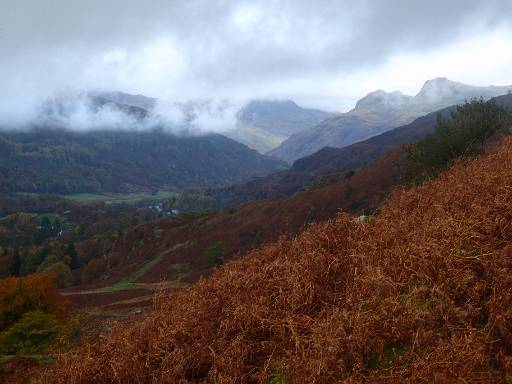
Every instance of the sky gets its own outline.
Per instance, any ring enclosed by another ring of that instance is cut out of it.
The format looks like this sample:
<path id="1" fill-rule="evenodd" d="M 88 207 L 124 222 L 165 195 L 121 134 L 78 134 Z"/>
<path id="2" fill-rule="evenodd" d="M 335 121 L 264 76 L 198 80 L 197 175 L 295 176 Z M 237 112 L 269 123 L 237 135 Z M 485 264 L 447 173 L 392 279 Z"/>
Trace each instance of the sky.
<path id="1" fill-rule="evenodd" d="M 228 100 L 236 104 L 252 99 L 292 99 L 304 106 L 341 111 L 351 109 L 358 99 L 377 89 L 416 94 L 426 80 L 440 76 L 474 85 L 512 85 L 512 0 L 267 0 L 261 1 L 169 0 L 0 0 L 0 122 L 25 120 L 45 98 L 67 91 L 120 91 L 151 96 L 172 102 L 195 100 Z"/>

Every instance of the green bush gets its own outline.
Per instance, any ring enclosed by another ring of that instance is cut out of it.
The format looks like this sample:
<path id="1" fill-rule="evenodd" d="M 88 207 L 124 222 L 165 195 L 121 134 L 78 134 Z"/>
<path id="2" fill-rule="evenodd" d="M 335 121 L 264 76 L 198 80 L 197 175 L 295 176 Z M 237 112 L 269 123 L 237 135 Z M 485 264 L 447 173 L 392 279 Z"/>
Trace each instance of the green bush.
<path id="1" fill-rule="evenodd" d="M 485 102 L 481 99 L 472 101 L 460 106 L 451 114 L 450 119 L 445 119 L 440 113 L 434 132 L 410 147 L 406 151 L 406 160 L 405 179 L 409 182 L 421 182 L 435 176 L 448 167 L 459 157 L 475 155 L 482 152 L 484 142 L 497 132 L 504 132 L 510 128 L 511 117 L 505 110 L 493 100 Z"/>
<path id="2" fill-rule="evenodd" d="M 45 271 L 51 266 L 59 261 L 58 257 L 54 255 L 48 255 L 37 268 L 36 271 L 38 274 L 42 274 L 46 273 Z"/>
<path id="3" fill-rule="evenodd" d="M 74 279 L 70 269 L 64 262 L 60 261 L 49 266 L 44 269 L 40 274 L 49 274 L 53 275 L 53 280 L 55 284 L 58 288 L 63 288 L 68 287 L 73 284 Z"/>
<path id="4" fill-rule="evenodd" d="M 203 264 L 204 267 L 210 268 L 221 265 L 223 262 L 223 257 L 226 253 L 228 249 L 224 242 L 218 242 L 208 247 L 204 255 Z"/>
<path id="5" fill-rule="evenodd" d="M 0 334 L 0 353 L 8 355 L 19 353 L 32 354 L 39 353 L 45 350 L 54 343 L 59 330 L 59 324 L 55 316 L 38 310 L 25 313 L 21 320 Z"/>

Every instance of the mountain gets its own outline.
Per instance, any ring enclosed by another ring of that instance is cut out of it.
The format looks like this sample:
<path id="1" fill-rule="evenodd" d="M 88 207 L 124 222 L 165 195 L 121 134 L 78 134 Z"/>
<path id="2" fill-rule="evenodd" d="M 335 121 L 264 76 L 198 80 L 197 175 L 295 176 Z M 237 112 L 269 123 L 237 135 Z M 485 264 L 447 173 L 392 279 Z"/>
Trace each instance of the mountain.
<path id="1" fill-rule="evenodd" d="M 157 116 L 162 113 L 172 115 L 174 119 L 192 127 L 200 121 L 210 123 L 214 120 L 224 135 L 264 154 L 278 146 L 291 135 L 312 127 L 330 117 L 336 116 L 337 113 L 304 108 L 289 100 L 255 100 L 248 103 L 237 112 L 235 106 L 226 100 L 216 104 L 210 100 L 203 100 L 178 103 L 171 103 L 161 102 L 157 99 L 141 95 L 136 95 L 120 92 L 91 92 L 80 96 L 82 101 L 91 104 L 97 108 L 102 106 L 113 107 L 137 114 L 137 109 L 145 110 L 148 115 Z M 57 100 L 60 105 L 69 105 L 73 97 L 68 97 Z M 48 103 L 54 107 L 55 101 Z M 127 110 L 132 107 L 132 111 Z"/>
<path id="2" fill-rule="evenodd" d="M 259 100 L 248 103 L 239 113 L 239 118 L 240 122 L 262 128 L 273 134 L 284 136 L 289 136 L 311 126 L 315 125 L 326 118 L 332 116 L 334 113 L 313 109 L 306 109 L 299 106 L 294 102 L 289 100 L 279 101 L 273 101 Z"/>
<path id="3" fill-rule="evenodd" d="M 244 201 L 271 198 L 291 195 L 301 188 L 308 186 L 318 177 L 335 172 L 345 172 L 357 169 L 371 162 L 388 150 L 410 142 L 418 140 L 434 129 L 438 113 L 448 116 L 456 107 L 452 106 L 428 114 L 417 119 L 410 123 L 387 131 L 367 139 L 342 148 L 325 147 L 311 155 L 302 158 L 295 161 L 290 169 L 274 173 L 264 177 L 256 178 L 245 183 L 234 185 L 227 188 L 209 190 L 209 195 L 215 198 L 223 206 L 227 206 Z M 512 94 L 495 97 L 496 102 L 509 111 L 512 111 Z"/>
<path id="4" fill-rule="evenodd" d="M 282 169 L 283 163 L 252 150 L 241 144 L 221 135 L 188 136 L 184 135 L 177 136 L 161 130 L 139 132 L 122 130 L 86 131 L 82 132 L 60 129 L 41 128 L 24 131 L 0 131 L 0 192 L 74 193 L 79 192 L 124 192 L 158 190 L 168 190 L 179 191 L 184 189 L 220 186 L 227 182 L 238 182 Z"/>
<path id="5" fill-rule="evenodd" d="M 308 109 L 298 106 L 295 102 L 287 100 L 282 101 L 278 100 L 256 100 L 249 103 L 240 110 L 237 115 L 237 122 L 236 127 L 232 130 L 227 131 L 227 136 L 263 153 L 267 152 L 276 147 L 293 134 L 312 127 L 324 120 L 337 114 L 314 109 Z"/>
<path id="6" fill-rule="evenodd" d="M 118 104 L 123 104 L 141 108 L 148 110 L 154 109 L 158 101 L 158 99 L 153 98 L 138 94 L 139 95 L 134 95 L 122 92 L 93 92 L 89 94 L 92 97 L 102 98 Z"/>
<path id="7" fill-rule="evenodd" d="M 294 134 L 287 139 L 278 147 L 268 152 L 268 154 L 282 159 L 290 163 L 297 159 L 311 154 L 327 146 L 340 148 L 379 134 L 397 126 L 404 125 L 425 114 L 474 98 L 481 97 L 485 99 L 504 94 L 512 90 L 512 86 L 496 86 L 484 87 L 472 86 L 442 78 L 437 78 L 426 82 L 416 96 L 407 96 L 398 91 L 388 93 L 382 90 L 375 91 L 358 101 L 354 109 L 346 113 L 328 119 L 311 128 Z"/>
<path id="8" fill-rule="evenodd" d="M 107 103 L 145 109 L 150 112 L 172 110 L 179 115 L 182 115 L 185 122 L 193 125 L 198 118 L 205 116 L 207 120 L 219 119 L 224 125 L 221 129 L 224 135 L 264 154 L 278 146 L 291 135 L 314 126 L 326 119 L 337 115 L 337 113 L 304 108 L 289 100 L 252 100 L 236 112 L 235 106 L 226 101 L 216 104 L 208 100 L 179 103 L 159 103 L 158 99 L 153 98 L 142 95 L 135 95 L 119 92 L 92 92 L 87 95 L 94 100 L 102 100 Z"/>

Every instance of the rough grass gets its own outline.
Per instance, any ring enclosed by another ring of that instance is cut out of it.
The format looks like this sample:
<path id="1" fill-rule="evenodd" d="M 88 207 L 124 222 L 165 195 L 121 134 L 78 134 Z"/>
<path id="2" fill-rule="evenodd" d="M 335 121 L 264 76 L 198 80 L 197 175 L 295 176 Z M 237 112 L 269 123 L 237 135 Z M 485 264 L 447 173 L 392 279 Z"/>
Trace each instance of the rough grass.
<path id="1" fill-rule="evenodd" d="M 510 381 L 512 371 L 512 140 L 506 140 L 499 152 L 456 165 L 437 179 L 422 186 L 395 192 L 383 205 L 378 215 L 370 223 L 357 223 L 345 213 L 325 223 L 314 225 L 294 239 L 283 239 L 228 264 L 212 276 L 172 297 L 157 297 L 155 311 L 140 322 L 119 327 L 90 345 L 61 355 L 58 361 L 46 374 L 51 383 L 176 383 L 180 382 L 251 383 L 285 382 L 290 383 L 399 383 L 489 383 Z"/>

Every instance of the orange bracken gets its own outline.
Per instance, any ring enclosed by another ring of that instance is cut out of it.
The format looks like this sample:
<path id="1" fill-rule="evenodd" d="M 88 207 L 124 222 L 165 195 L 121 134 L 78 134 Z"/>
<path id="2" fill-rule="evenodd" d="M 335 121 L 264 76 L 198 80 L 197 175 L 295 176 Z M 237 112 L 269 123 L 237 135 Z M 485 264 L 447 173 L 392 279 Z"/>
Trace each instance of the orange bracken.
<path id="1" fill-rule="evenodd" d="M 497 152 L 457 164 L 438 178 L 421 186 L 395 192 L 382 206 L 377 216 L 368 223 L 359 223 L 346 214 L 340 214 L 334 219 L 311 227 L 294 239 L 283 239 L 231 262 L 210 277 L 158 303 L 154 311 L 140 322 L 118 327 L 95 342 L 65 354 L 45 373 L 50 383 L 175 383 L 179 382 L 254 383 L 280 382 L 293 383 L 396 383 L 400 382 L 431 383 L 507 382 L 512 376 L 512 139 L 506 139 Z"/>

